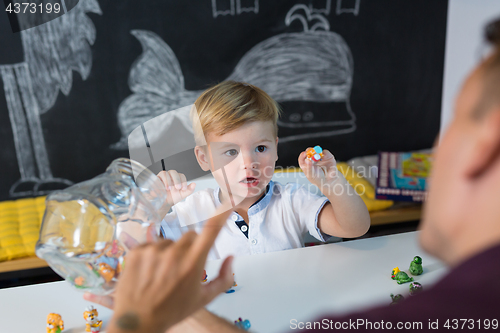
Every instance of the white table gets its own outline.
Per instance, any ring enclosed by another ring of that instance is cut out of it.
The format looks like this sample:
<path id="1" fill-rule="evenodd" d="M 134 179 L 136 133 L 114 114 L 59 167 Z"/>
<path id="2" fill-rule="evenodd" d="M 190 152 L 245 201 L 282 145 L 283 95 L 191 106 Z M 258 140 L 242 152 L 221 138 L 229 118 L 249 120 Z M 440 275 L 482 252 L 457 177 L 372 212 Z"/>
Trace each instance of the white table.
<path id="1" fill-rule="evenodd" d="M 237 287 L 236 293 L 219 295 L 207 308 L 225 318 L 232 321 L 240 317 L 250 320 L 253 332 L 280 332 L 289 329 L 291 320 L 304 321 L 316 318 L 323 313 L 332 313 L 341 314 L 381 304 L 390 304 L 390 293 L 408 295 L 409 284 L 399 285 L 390 278 L 391 271 L 396 266 L 407 272 L 410 263 L 414 256 L 419 255 L 423 258 L 424 274 L 414 279 L 427 288 L 437 281 L 447 270 L 442 263 L 422 251 L 417 242 L 417 232 L 401 234 L 346 242 L 236 258 L 233 265 Z M 56 312 L 61 314 L 65 323 L 65 333 L 84 332 L 83 310 L 89 303 L 83 300 L 81 293 L 72 289 L 67 282 L 58 282 L 0 290 L 0 332 L 5 333 L 22 333 L 45 332 L 45 320 L 48 313 Z M 215 276 L 222 261 L 207 262 L 207 271 L 209 278 Z M 106 324 L 113 313 L 101 306 L 96 306 L 99 312 L 99 316 Z"/>

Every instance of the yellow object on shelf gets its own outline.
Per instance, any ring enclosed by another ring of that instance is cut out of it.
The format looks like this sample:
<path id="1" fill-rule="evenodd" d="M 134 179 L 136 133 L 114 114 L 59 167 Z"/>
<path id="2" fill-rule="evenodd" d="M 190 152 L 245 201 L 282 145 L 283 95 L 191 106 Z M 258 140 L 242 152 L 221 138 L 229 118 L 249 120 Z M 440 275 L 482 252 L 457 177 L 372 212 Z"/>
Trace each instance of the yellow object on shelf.
<path id="1" fill-rule="evenodd" d="M 390 200 L 381 200 L 375 199 L 375 190 L 371 183 L 367 181 L 364 177 L 359 176 L 357 172 L 350 166 L 346 163 L 342 162 L 337 164 L 337 168 L 344 176 L 349 183 L 357 192 L 365 203 L 369 212 L 371 212 L 386 209 L 393 205 L 395 203 Z"/>
<path id="2" fill-rule="evenodd" d="M 41 197 L 21 199 L 8 201 L 0 202 L 0 261 L 35 255 L 35 246 L 38 239 L 41 222 L 45 208 L 45 196 Z"/>
<path id="3" fill-rule="evenodd" d="M 342 173 L 351 186 L 355 189 L 358 194 L 363 200 L 367 207 L 368 211 L 372 212 L 386 209 L 392 206 L 395 202 L 388 200 L 379 200 L 375 199 L 375 190 L 371 183 L 361 176 L 350 166 L 346 163 L 342 162 L 338 162 L 337 165 L 338 170 Z M 275 173 L 283 172 L 287 173 L 294 172 L 302 172 L 301 168 L 293 168 L 281 169 L 275 170 Z"/>

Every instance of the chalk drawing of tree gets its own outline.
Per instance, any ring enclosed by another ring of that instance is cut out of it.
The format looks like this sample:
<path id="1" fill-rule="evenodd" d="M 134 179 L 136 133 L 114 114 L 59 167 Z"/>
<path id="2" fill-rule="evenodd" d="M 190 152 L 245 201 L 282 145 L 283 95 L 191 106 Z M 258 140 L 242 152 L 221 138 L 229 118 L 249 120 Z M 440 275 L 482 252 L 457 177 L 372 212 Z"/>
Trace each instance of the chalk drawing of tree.
<path id="1" fill-rule="evenodd" d="M 22 31 L 21 36 L 24 54 L 24 61 L 16 64 L 0 65 L 0 77 L 2 78 L 13 135 L 21 179 L 15 182 L 9 192 L 11 197 L 31 195 L 42 195 L 47 193 L 43 185 L 58 183 L 62 186 L 67 186 L 73 183 L 68 180 L 54 177 L 51 170 L 40 120 L 40 116 L 52 108 L 60 91 L 65 95 L 69 95 L 72 84 L 72 71 L 77 71 L 84 80 L 88 77 L 92 64 L 92 56 L 90 46 L 94 43 L 96 34 L 95 27 L 86 13 L 102 14 L 99 4 L 96 0 L 82 0 L 72 10 L 58 18 L 41 25 Z M 30 19 L 29 14 L 19 19 Z"/>

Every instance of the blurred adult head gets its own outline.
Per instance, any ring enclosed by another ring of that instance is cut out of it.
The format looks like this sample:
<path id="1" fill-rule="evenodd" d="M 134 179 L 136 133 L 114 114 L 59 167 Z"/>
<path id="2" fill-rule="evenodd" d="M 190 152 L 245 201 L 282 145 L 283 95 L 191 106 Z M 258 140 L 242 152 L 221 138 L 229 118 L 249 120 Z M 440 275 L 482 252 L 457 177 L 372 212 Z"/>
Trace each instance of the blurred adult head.
<path id="1" fill-rule="evenodd" d="M 420 241 L 425 250 L 451 265 L 456 264 L 500 242 L 500 87 L 500 18 L 487 26 L 485 30 L 485 38 L 493 47 L 490 53 L 474 70 L 466 80 L 456 100 L 454 119 L 447 130 L 443 135 L 437 148 L 430 185 L 428 201 L 425 206 Z"/>

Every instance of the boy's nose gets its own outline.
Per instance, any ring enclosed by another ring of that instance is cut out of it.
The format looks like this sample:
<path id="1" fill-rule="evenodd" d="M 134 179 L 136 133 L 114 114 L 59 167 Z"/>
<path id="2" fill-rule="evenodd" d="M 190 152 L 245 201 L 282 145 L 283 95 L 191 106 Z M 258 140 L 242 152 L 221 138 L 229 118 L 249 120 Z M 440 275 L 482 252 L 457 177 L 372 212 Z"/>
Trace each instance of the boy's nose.
<path id="1" fill-rule="evenodd" d="M 257 163 L 253 157 L 254 156 L 250 153 L 241 153 L 241 155 L 243 162 L 243 168 L 246 169 L 253 169 L 257 168 Z"/>

